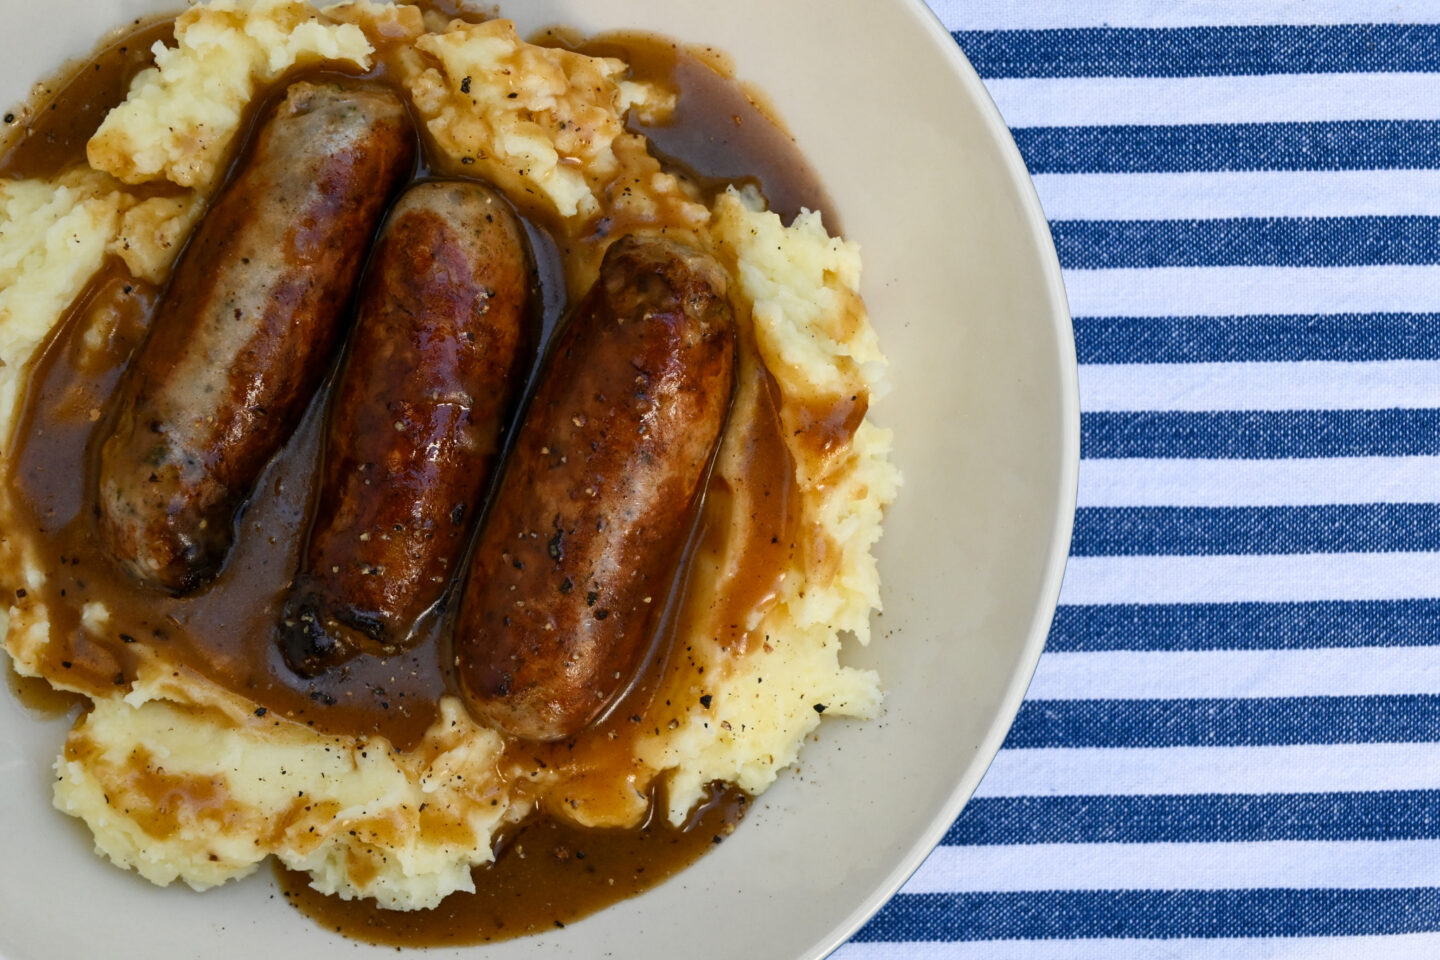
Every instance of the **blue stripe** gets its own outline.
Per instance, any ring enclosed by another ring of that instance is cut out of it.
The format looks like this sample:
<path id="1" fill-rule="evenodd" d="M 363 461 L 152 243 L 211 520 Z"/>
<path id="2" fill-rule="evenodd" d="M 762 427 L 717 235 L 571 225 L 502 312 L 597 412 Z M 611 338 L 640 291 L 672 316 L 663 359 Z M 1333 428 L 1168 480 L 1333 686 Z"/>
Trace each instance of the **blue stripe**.
<path id="1" fill-rule="evenodd" d="M 1225 555 L 1424 551 L 1440 551 L 1440 503 L 1385 503 L 1309 506 L 1249 507 L 1116 507 L 1080 508 L 1076 512 L 1071 551 L 1072 556 Z"/>
<path id="2" fill-rule="evenodd" d="M 1440 409 L 1396 409 L 1392 410 L 1190 412 L 1083 412 L 1081 419 L 1081 457 L 1098 459 L 1129 458 L 1252 459 L 1440 455 Z"/>
<path id="3" fill-rule="evenodd" d="M 1092 28 L 951 32 L 981 77 L 1171 77 L 1346 72 L 1430 72 L 1440 69 L 1440 29 L 1433 25 L 1355 24 L 1335 26 L 1244 26 L 1176 28 Z"/>
<path id="4" fill-rule="evenodd" d="M 1053 220 L 1050 225 L 1060 263 L 1065 269 L 1089 269 L 1240 266 L 1334 267 L 1440 263 L 1440 216 L 1364 216 L 1360 217 L 1246 218 L 1191 220 Z"/>
<path id="5" fill-rule="evenodd" d="M 1378 841 L 1440 838 L 1440 790 L 1267 794 L 1263 795 L 1219 794 L 1143 796 L 1064 796 L 973 798 L 941 842 L 952 845 L 991 845 L 1061 843 L 1252 842 L 1283 841 Z"/>
<path id="6" fill-rule="evenodd" d="M 1008 748 L 1125 748 L 1191 746 L 1241 746 L 1440 741 L 1440 695 L 1380 695 L 1374 696 L 1133 700 L 1030 700 L 1023 702 L 1004 745 Z"/>
<path id="7" fill-rule="evenodd" d="M 1298 603 L 1249 603 L 1062 605 L 1057 608 L 1047 642 L 1046 651 L 1065 652 L 1287 649 L 1392 646 L 1424 646 L 1440 644 L 1440 599 L 1372 601 L 1325 601 Z"/>
<path id="8" fill-rule="evenodd" d="M 1163 891 L 1066 891 L 898 894 L 854 938 L 860 942 L 1019 940 L 1077 938 L 1143 938 L 1147 939 L 1388 935 L 1440 930 L 1440 888 L 1401 889 L 1287 889 Z"/>
<path id="9" fill-rule="evenodd" d="M 1440 120 L 1365 120 L 1291 123 L 1026 127 L 1012 129 L 1013 136 L 1032 174 L 1294 170 L 1440 169 Z"/>
<path id="10" fill-rule="evenodd" d="M 1077 317 L 1073 322 L 1079 363 L 1161 363 L 1301 361 L 1363 361 L 1409 359 L 1440 359 L 1440 313 L 1377 313 L 1373 314 L 1281 315 L 1233 317 Z"/>

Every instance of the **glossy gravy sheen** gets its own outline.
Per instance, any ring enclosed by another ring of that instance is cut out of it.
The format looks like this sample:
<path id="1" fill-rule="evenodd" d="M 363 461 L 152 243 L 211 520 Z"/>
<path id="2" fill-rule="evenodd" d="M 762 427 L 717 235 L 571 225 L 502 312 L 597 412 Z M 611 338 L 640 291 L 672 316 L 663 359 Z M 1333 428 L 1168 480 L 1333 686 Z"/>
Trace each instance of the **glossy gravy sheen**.
<path id="1" fill-rule="evenodd" d="M 370 901 L 346 901 L 320 894 L 310 887 L 308 874 L 277 870 L 285 898 L 318 923 L 350 938 L 379 944 L 412 947 L 447 946 L 501 940 L 563 927 L 610 904 L 645 891 L 679 871 L 731 834 L 743 815 L 750 798 L 732 786 L 710 796 L 679 830 L 655 812 L 664 805 L 652 801 L 652 814 L 648 822 L 636 830 L 583 829 L 545 816 L 531 821 L 499 841 L 496 862 L 475 873 L 477 893 L 452 895 L 434 910 L 399 913 L 378 908 Z"/>
<path id="2" fill-rule="evenodd" d="M 297 561 L 312 503 L 327 384 L 288 443 L 268 466 L 237 523 L 236 543 L 220 577 L 198 594 L 178 599 L 143 590 L 111 564 L 100 544 L 94 523 L 97 450 L 108 426 L 115 388 L 145 334 L 161 289 L 133 280 L 118 259 L 110 260 L 73 306 L 35 360 L 4 477 L 12 524 L 31 529 L 49 579 L 40 591 L 15 591 L 14 604 L 45 603 L 53 625 L 47 673 L 97 695 L 130 685 L 140 643 L 277 713 L 332 734 L 384 736 L 400 750 L 414 745 L 436 716 L 438 699 L 455 690 L 446 669 L 449 619 L 443 609 L 417 647 L 385 660 L 363 656 L 310 681 L 286 668 L 274 639 L 274 625 Z M 747 337 L 742 336 L 740 374 L 755 399 L 729 426 L 742 437 L 744 489 L 736 490 L 716 473 L 646 666 L 611 714 L 572 741 L 558 744 L 511 743 L 511 754 L 572 771 L 574 784 L 592 787 L 602 808 L 605 790 L 620 791 L 631 772 L 631 746 L 637 731 L 667 723 L 672 691 L 691 687 L 694 667 L 674 640 L 691 620 L 722 606 L 723 643 L 744 645 L 744 616 L 774 594 L 777 572 L 795 545 L 794 467 L 781 436 L 774 386 Z M 497 864 L 475 871 L 480 896 L 456 894 L 435 911 L 405 915 L 314 894 L 296 875 L 281 875 L 289 899 L 321 923 L 360 939 L 414 946 L 502 939 L 570 921 L 644 889 L 683 867 L 735 827 L 746 803 L 737 790 L 720 788 L 682 831 L 656 817 L 636 831 L 584 830 L 541 813 L 505 839 Z M 636 77 L 665 81 L 681 92 L 674 123 L 646 129 L 667 168 L 699 185 L 708 199 L 726 183 L 743 179 L 758 186 L 787 221 L 802 207 L 821 210 L 835 229 L 828 201 L 791 141 L 738 85 L 677 44 L 627 33 L 585 43 L 584 52 L 621 56 L 634 63 Z M 120 102 L 152 43 L 174 35 L 165 21 L 138 25 L 57 84 L 52 99 L 33 105 L 0 162 L 5 177 L 51 177 L 84 160 L 84 144 L 109 107 Z M 545 293 L 532 378 L 548 339 L 568 306 L 565 251 L 543 219 L 522 208 Z M 719 596 L 706 586 L 706 559 L 730 531 L 744 502 L 744 575 Z M 864 402 L 813 414 L 837 443 L 858 424 Z M 98 600 L 110 610 L 109 635 L 98 639 L 81 625 L 82 607 Z M 12 685 L 33 706 L 58 711 L 73 702 Z M 255 102 L 249 126 L 293 79 L 291 75 Z M 425 148 L 416 179 L 444 170 Z M 377 83 L 388 82 L 383 62 L 367 76 Z"/>
<path id="3" fill-rule="evenodd" d="M 78 713 L 81 708 L 88 703 L 88 699 L 79 694 L 54 689 L 45 679 L 38 677 L 22 677 L 13 670 L 6 670 L 7 685 L 11 694 L 20 704 L 37 717 L 47 719 L 58 718 L 74 711 Z"/>
<path id="4" fill-rule="evenodd" d="M 70 73 L 38 86 L 26 108 L 5 113 L 7 144 L 0 162 L 0 177 L 15 179 L 49 176 L 85 158 L 85 145 L 107 112 L 123 101 L 132 78 L 152 63 L 151 47 L 157 42 L 173 44 L 174 30 L 173 19 L 135 22 L 129 30 L 104 42 L 90 60 Z"/>

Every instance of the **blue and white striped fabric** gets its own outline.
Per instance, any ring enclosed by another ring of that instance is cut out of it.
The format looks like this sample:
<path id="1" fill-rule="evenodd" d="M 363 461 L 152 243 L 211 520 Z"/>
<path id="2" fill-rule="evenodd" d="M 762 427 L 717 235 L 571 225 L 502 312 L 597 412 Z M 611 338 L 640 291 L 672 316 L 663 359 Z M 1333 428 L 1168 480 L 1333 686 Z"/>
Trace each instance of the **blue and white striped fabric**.
<path id="1" fill-rule="evenodd" d="M 836 957 L 851 960 L 890 958 L 1440 958 L 1440 3 L 1390 0 L 929 0 L 990 88 L 1034 176 L 1065 272 L 1080 363 L 1082 458 L 1073 551 L 1049 645 L 1008 740 L 974 799 L 922 870 Z"/>

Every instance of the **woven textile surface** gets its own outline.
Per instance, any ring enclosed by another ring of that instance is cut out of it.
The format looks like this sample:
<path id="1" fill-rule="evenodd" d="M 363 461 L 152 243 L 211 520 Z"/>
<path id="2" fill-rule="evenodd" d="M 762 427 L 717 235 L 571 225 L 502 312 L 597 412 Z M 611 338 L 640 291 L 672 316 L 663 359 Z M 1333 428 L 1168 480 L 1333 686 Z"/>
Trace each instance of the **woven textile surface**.
<path id="1" fill-rule="evenodd" d="M 1047 649 L 1007 741 L 971 803 L 905 889 L 834 956 L 843 960 L 894 958 L 1440 958 L 1440 4 L 1397 0 L 1233 2 L 1178 0 L 929 0 L 996 100 L 1034 179 L 1066 278 L 1080 367 L 1082 459 L 1072 555 Z"/>

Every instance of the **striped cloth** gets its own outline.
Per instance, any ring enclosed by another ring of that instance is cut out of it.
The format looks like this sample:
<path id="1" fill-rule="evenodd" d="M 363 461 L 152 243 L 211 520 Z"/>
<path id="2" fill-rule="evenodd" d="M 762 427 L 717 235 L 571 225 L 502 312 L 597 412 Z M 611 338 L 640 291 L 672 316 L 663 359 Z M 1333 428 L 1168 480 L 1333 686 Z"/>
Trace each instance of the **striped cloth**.
<path id="1" fill-rule="evenodd" d="M 836 957 L 845 960 L 892 958 L 1440 958 L 1440 3 L 1394 0 L 929 0 L 989 87 L 1034 177 L 1066 276 L 1080 364 L 1082 464 L 1072 556 L 1047 650 L 1006 743 L 975 797 L 920 872 Z"/>

